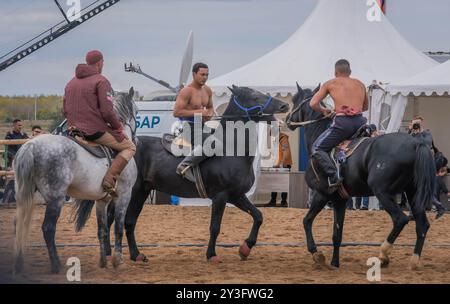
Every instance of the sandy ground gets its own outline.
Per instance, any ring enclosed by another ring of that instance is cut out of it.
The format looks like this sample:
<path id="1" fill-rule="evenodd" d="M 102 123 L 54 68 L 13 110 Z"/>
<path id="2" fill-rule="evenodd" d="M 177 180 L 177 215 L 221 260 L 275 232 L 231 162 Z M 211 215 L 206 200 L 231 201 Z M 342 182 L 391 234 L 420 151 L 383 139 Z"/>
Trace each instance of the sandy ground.
<path id="1" fill-rule="evenodd" d="M 116 269 L 109 265 L 107 269 L 100 269 L 97 265 L 99 253 L 98 247 L 70 247 L 58 248 L 62 263 L 71 257 L 78 257 L 81 262 L 81 283 L 361 283 L 367 283 L 366 274 L 369 268 L 366 264 L 368 258 L 378 256 L 378 248 L 368 246 L 344 247 L 341 252 L 341 268 L 332 270 L 314 265 L 305 246 L 256 246 L 247 261 L 241 261 L 237 253 L 238 249 L 219 247 L 216 251 L 223 261 L 220 265 L 207 263 L 205 257 L 206 247 L 176 247 L 175 244 L 206 244 L 209 236 L 210 207 L 159 206 L 147 205 L 140 217 L 137 229 L 137 239 L 140 244 L 160 244 L 164 247 L 147 247 L 140 250 L 150 258 L 149 263 L 133 262 L 128 259 L 128 249 L 124 249 L 125 263 Z M 428 214 L 432 224 L 422 257 L 422 267 L 417 271 L 408 270 L 408 264 L 413 248 L 400 246 L 394 247 L 390 266 L 381 272 L 381 283 L 450 283 L 450 246 L 437 247 L 432 244 L 450 244 L 448 229 L 450 222 L 450 214 L 434 222 L 434 214 Z M 67 283 L 66 273 L 51 275 L 46 248 L 28 248 L 25 255 L 25 274 L 15 277 L 11 275 L 13 236 L 12 220 L 16 209 L 0 208 L 0 282 Z M 305 239 L 300 223 L 306 211 L 297 209 L 273 208 L 260 208 L 264 215 L 264 223 L 261 228 L 258 241 L 263 244 L 286 243 L 303 243 Z M 346 216 L 346 225 L 344 231 L 344 242 L 381 243 L 391 229 L 391 220 L 385 212 L 369 211 L 349 211 Z M 250 216 L 235 208 L 226 208 L 218 244 L 239 244 L 246 238 L 252 223 Z M 97 244 L 95 214 L 91 217 L 85 230 L 77 234 L 68 220 L 71 209 L 71 205 L 65 205 L 57 230 L 57 244 Z M 325 209 L 319 216 L 314 227 L 314 234 L 317 242 L 331 242 L 333 211 Z M 29 241 L 30 245 L 45 244 L 40 229 L 45 208 L 39 206 L 35 209 Z M 397 244 L 413 244 L 415 237 L 415 226 L 411 222 L 397 240 Z M 330 262 L 332 247 L 320 247 Z"/>

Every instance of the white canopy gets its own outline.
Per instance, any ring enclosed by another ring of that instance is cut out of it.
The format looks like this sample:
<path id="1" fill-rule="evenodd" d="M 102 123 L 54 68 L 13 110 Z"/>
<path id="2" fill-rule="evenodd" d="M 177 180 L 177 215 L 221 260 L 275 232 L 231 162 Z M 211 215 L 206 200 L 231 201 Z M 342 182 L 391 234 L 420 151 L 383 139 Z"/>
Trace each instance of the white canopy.
<path id="1" fill-rule="evenodd" d="M 395 29 L 382 13 L 375 0 L 347 0 L 343 1 L 329 0 L 320 0 L 316 8 L 301 27 L 284 43 L 266 55 L 234 71 L 209 81 L 217 97 L 229 93 L 226 87 L 233 84 L 253 87 L 263 92 L 275 95 L 279 94 L 283 96 L 296 92 L 295 82 L 298 81 L 302 87 L 314 87 L 333 77 L 334 73 L 334 63 L 339 59 L 344 58 L 350 61 L 353 71 L 353 76 L 363 81 L 368 86 L 375 80 L 386 82 L 398 81 L 433 67 L 437 63 L 410 45 Z M 379 21 L 369 21 L 368 17 L 369 13 L 375 13 Z M 216 107 L 222 103 L 215 101 Z"/>
<path id="2" fill-rule="evenodd" d="M 423 94 L 430 97 L 433 93 L 441 96 L 446 94 L 450 94 L 450 60 L 445 63 L 439 65 L 435 67 L 410 78 L 388 86 L 387 89 L 391 95 L 399 94 L 406 96 L 411 93 L 416 96 Z"/>

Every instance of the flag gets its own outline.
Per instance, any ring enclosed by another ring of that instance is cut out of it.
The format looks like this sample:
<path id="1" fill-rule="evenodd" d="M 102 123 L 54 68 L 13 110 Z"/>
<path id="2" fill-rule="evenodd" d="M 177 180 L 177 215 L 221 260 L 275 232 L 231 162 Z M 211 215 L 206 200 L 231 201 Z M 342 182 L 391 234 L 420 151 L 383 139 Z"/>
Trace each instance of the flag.
<path id="1" fill-rule="evenodd" d="M 386 14 L 386 0 L 377 0 L 378 3 L 383 13 Z"/>

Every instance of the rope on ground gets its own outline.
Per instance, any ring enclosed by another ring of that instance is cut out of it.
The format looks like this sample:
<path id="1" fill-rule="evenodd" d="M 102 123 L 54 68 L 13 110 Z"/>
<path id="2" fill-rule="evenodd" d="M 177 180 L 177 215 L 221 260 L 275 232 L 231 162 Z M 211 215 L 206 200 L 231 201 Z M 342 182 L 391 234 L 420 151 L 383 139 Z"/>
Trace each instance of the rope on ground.
<path id="1" fill-rule="evenodd" d="M 207 247 L 207 244 L 180 243 L 178 244 L 138 244 L 137 247 L 142 248 L 166 248 L 189 247 Z M 258 243 L 254 246 L 259 247 L 303 247 L 307 245 L 304 241 L 300 243 Z M 345 242 L 341 244 L 341 247 L 377 247 L 381 246 L 381 243 L 351 242 Z M 82 248 L 91 247 L 98 247 L 98 244 L 58 244 L 55 246 L 59 248 L 70 247 L 78 247 Z M 242 244 L 228 244 L 225 243 L 221 244 L 217 244 L 216 247 L 231 248 L 235 248 L 240 246 Z M 443 248 L 450 248 L 450 244 L 442 243 L 438 243 L 436 244 L 431 244 L 432 247 Z M 332 247 L 334 243 L 328 242 L 323 242 L 315 244 L 318 246 L 323 247 Z M 46 248 L 46 244 L 32 244 L 27 247 L 34 248 Z M 394 246 L 399 247 L 414 247 L 416 244 L 394 244 Z M 126 247 L 129 245 L 125 244 L 122 246 Z M 0 248 L 7 248 L 1 246 Z M 111 246 L 115 246 L 112 243 Z"/>

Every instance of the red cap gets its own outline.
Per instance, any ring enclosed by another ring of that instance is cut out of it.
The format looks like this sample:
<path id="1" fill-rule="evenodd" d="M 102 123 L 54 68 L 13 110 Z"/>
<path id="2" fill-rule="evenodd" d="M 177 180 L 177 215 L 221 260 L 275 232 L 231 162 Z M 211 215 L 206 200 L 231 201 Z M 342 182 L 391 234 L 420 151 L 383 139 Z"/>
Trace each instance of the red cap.
<path id="1" fill-rule="evenodd" d="M 103 56 L 101 52 L 97 50 L 91 50 L 93 51 L 89 51 L 86 55 L 86 63 L 89 65 L 93 65 L 102 60 L 103 58 Z"/>

